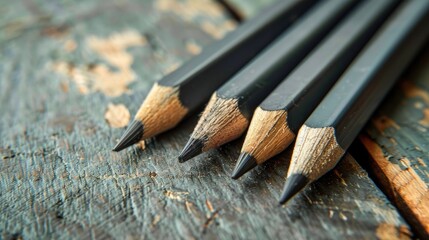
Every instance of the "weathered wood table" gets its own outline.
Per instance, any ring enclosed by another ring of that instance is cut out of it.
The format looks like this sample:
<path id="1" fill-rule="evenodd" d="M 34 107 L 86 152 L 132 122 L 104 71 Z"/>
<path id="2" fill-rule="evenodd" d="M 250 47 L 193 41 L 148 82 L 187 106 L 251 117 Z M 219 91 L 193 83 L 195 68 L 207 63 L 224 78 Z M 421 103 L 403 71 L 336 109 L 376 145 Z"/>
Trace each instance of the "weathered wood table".
<path id="1" fill-rule="evenodd" d="M 0 238 L 9 239 L 71 238 L 162 239 L 180 238 L 263 239 L 273 238 L 294 239 L 318 238 L 323 239 L 407 239 L 415 236 L 428 237 L 428 167 L 429 75 L 400 83 L 405 95 L 400 90 L 393 92 L 368 128 L 368 135 L 361 135 L 362 142 L 370 154 L 356 154 L 359 163 L 349 155 L 329 174 L 300 194 L 287 207 L 276 204 L 285 180 L 290 150 L 236 182 L 229 177 L 239 153 L 242 139 L 183 164 L 178 163 L 177 156 L 195 125 L 198 116 L 191 117 L 176 129 L 120 153 L 110 151 L 153 83 L 191 57 L 215 39 L 221 38 L 238 25 L 237 19 L 252 16 L 271 1 L 150 0 L 98 1 L 0 0 Z M 372 180 L 362 166 L 370 170 Z"/>

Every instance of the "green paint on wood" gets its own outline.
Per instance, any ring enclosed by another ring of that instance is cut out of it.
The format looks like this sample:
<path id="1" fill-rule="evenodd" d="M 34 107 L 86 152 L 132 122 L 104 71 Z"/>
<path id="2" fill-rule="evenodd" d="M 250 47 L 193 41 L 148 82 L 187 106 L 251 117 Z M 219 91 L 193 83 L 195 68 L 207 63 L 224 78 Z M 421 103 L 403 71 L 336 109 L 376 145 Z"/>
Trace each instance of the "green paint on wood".
<path id="1" fill-rule="evenodd" d="M 429 48 L 427 48 L 413 64 L 409 72 L 404 75 L 403 79 L 386 99 L 368 125 L 365 132 L 369 138 L 362 138 L 363 143 L 374 160 L 369 162 L 370 168 L 378 183 L 395 203 L 407 219 L 423 238 L 429 236 L 429 153 L 429 67 Z"/>
<path id="2" fill-rule="evenodd" d="M 229 177 L 239 153 L 239 141 L 200 157 L 199 161 L 179 165 L 176 158 L 195 125 L 195 117 L 182 124 L 176 129 L 149 141 L 144 151 L 134 147 L 120 154 L 109 151 L 124 130 L 110 127 L 103 117 L 109 103 L 124 104 L 134 114 L 152 83 L 164 74 L 172 64 L 179 64 L 192 56 L 186 45 L 190 42 L 203 48 L 214 38 L 198 24 L 202 21 L 221 24 L 229 20 L 221 13 L 217 15 L 197 14 L 190 18 L 183 18 L 179 14 L 159 9 L 152 0 L 141 3 L 136 1 L 109 2 L 89 1 L 82 2 L 68 1 L 54 2 L 41 0 L 36 3 L 29 1 L 16 1 L 2 4 L 0 26 L 8 31 L 0 31 L 0 163 L 0 237 L 5 238 L 155 238 L 191 237 L 226 238 L 235 237 L 253 239 L 286 237 L 291 238 L 308 238 L 312 236 L 323 238 L 363 238 L 372 239 L 378 234 L 380 226 L 387 226 L 403 234 L 408 234 L 407 225 L 362 169 L 350 158 L 340 164 L 336 170 L 313 185 L 287 207 L 278 207 L 277 200 L 283 186 L 289 153 L 257 170 L 241 181 L 233 181 Z M 130 29 L 141 34 L 146 39 L 124 50 L 135 59 L 130 68 L 137 77 L 127 86 L 129 90 L 114 97 L 94 88 L 95 78 L 105 66 L 110 75 L 128 68 L 120 63 L 114 64 L 88 46 L 87 40 L 91 35 L 103 39 Z M 86 93 L 82 89 L 79 73 L 84 73 L 90 91 Z M 65 74 L 59 73 L 51 66 L 64 62 Z"/>

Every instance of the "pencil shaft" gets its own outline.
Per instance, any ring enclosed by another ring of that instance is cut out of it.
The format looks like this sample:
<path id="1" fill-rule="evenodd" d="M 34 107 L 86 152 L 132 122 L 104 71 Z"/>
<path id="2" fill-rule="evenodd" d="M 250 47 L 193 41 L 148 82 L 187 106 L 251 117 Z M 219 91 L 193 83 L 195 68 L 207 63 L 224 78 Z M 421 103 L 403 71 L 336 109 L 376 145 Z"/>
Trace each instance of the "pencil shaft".
<path id="1" fill-rule="evenodd" d="M 357 57 L 305 123 L 299 131 L 287 177 L 285 187 L 279 202 L 284 204 L 308 184 L 318 179 L 334 167 L 342 157 L 349 146 L 377 106 L 429 37 L 429 29 L 426 25 L 429 21 L 429 0 L 414 0 L 412 1 L 404 1 Z"/>
<path id="2" fill-rule="evenodd" d="M 245 117 L 250 117 L 256 105 L 260 103 L 284 77 L 294 69 L 298 64 L 327 34 L 348 12 L 357 2 L 353 0 L 341 1 L 329 0 L 318 4 L 308 12 L 291 27 L 288 29 L 263 51 L 259 54 L 247 65 L 232 78 L 216 91 L 217 96 L 224 99 L 236 98 L 241 112 Z"/>
<path id="3" fill-rule="evenodd" d="M 287 122 L 288 127 L 296 134 L 306 119 L 344 71 L 346 68 L 391 13 L 400 1 L 384 0 L 368 1 L 363 3 L 354 10 L 347 18 L 343 20 L 339 26 L 322 41 L 316 49 L 312 51 L 288 77 L 261 103 L 260 108 L 267 111 L 284 110 L 288 113 Z"/>
<path id="4" fill-rule="evenodd" d="M 206 107 L 193 132 L 190 139 L 179 156 L 179 161 L 184 162 L 203 152 L 220 146 L 241 136 L 248 126 L 251 114 L 256 106 L 305 56 L 336 24 L 358 1 L 352 0 L 339 1 L 335 0 L 328 0 L 316 5 L 263 51 L 259 54 L 230 80 L 214 93 L 209 103 Z"/>
<path id="5" fill-rule="evenodd" d="M 256 17 L 244 23 L 223 39 L 204 49 L 202 53 L 189 61 L 181 67 L 154 84 L 149 93 L 137 112 L 134 119 L 113 149 L 115 151 L 120 151 L 143 139 L 149 138 L 173 128 L 179 123 L 190 113 L 203 104 L 215 90 L 255 56 L 259 52 L 314 4 L 317 0 L 294 0 L 286 1 L 280 0 Z"/>
<path id="6" fill-rule="evenodd" d="M 310 127 L 334 127 L 337 141 L 344 149 L 348 148 L 372 113 L 403 72 L 426 41 L 429 34 L 429 1 L 423 0 L 407 1 L 401 5 L 402 9 L 395 14 L 371 41 L 321 103 L 305 124 Z"/>
<path id="7" fill-rule="evenodd" d="M 162 86 L 175 87 L 180 87 L 179 98 L 183 106 L 191 111 L 203 104 L 217 88 L 247 63 L 259 52 L 279 35 L 282 31 L 290 26 L 301 15 L 314 5 L 318 0 L 296 0 L 286 1 L 280 0 L 261 12 L 259 15 L 245 22 L 234 31 L 230 33 L 223 39 L 205 48 L 201 54 L 193 58 L 178 69 L 165 77 L 157 83 Z"/>
<path id="8" fill-rule="evenodd" d="M 306 57 L 260 105 L 254 114 L 236 168 L 233 175 L 236 179 L 250 169 L 248 161 L 261 164 L 270 158 L 285 150 L 294 139 L 299 128 L 346 68 L 392 11 L 399 1 L 385 0 L 367 1 L 360 4 Z"/>

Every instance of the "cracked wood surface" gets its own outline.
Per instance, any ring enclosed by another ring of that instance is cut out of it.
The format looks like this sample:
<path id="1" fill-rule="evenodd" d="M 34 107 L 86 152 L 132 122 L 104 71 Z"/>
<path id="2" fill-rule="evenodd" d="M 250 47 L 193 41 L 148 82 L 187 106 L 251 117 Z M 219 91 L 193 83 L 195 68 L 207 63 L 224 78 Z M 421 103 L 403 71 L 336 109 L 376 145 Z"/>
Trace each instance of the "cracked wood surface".
<path id="1" fill-rule="evenodd" d="M 363 145 L 369 153 L 371 160 L 366 162 L 371 173 L 377 182 L 423 239 L 429 238 L 429 120 L 429 46 L 413 64 L 413 68 L 403 76 L 403 80 L 399 83 L 388 97 L 372 119 L 365 132 L 360 138 Z"/>
<path id="2" fill-rule="evenodd" d="M 212 41 L 234 28 L 235 24 L 223 11 L 221 5 L 215 2 L 186 0 L 132 1 L 68 1 L 55 2 L 44 0 L 2 1 L 0 5 L 0 149 L 0 237 L 5 239 L 56 238 L 115 238 L 119 239 L 162 238 L 240 238 L 255 239 L 288 237 L 296 239 L 319 238 L 379 239 L 408 238 L 412 235 L 407 224 L 353 158 L 349 156 L 333 171 L 307 189 L 286 207 L 281 207 L 276 203 L 284 183 L 290 152 L 285 153 L 276 160 L 264 165 L 239 181 L 233 181 L 229 177 L 239 153 L 242 139 L 183 164 L 177 163 L 177 157 L 196 123 L 196 116 L 187 120 L 176 129 L 121 153 L 115 153 L 110 151 L 124 129 L 112 127 L 112 120 L 125 115 L 126 107 L 134 114 L 153 82 L 174 69 Z"/>

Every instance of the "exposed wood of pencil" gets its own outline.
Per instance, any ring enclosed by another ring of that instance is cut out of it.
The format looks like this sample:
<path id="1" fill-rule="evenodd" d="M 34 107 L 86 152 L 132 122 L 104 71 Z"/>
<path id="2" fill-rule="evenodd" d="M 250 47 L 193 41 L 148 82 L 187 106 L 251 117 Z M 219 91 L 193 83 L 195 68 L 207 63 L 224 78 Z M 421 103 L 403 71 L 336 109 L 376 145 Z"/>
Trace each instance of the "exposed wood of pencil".
<path id="1" fill-rule="evenodd" d="M 243 153 L 250 154 L 255 160 L 257 164 L 261 164 L 269 156 L 273 156 L 284 150 L 283 146 L 288 145 L 292 142 L 296 135 L 285 123 L 287 122 L 287 112 L 282 110 L 276 111 L 266 111 L 258 107 L 255 111 L 241 151 Z"/>
<path id="2" fill-rule="evenodd" d="M 235 99 L 224 99 L 218 97 L 214 93 L 207 107 L 198 122 L 196 128 L 201 130 L 193 133 L 191 137 L 195 139 L 205 139 L 203 151 L 218 147 L 227 140 L 238 138 L 243 132 L 243 126 L 248 126 L 248 121 L 240 112 L 238 108 L 238 101 Z M 216 117 L 217 113 L 220 117 Z M 204 135 L 207 133 L 211 135 Z"/>
<path id="3" fill-rule="evenodd" d="M 115 151 L 119 151 L 143 139 L 149 138 L 174 127 L 185 117 L 189 110 L 182 105 L 178 97 L 178 89 L 175 87 L 166 87 L 155 83 L 148 95 L 145 101 L 137 113 L 133 122 L 129 126 L 121 139 L 113 149 Z"/>
<path id="4" fill-rule="evenodd" d="M 201 118 L 204 119 L 196 127 L 189 142 L 185 147 L 179 158 L 181 162 L 197 155 L 197 152 L 202 152 L 221 145 L 233 140 L 240 136 L 246 129 L 251 116 L 257 106 L 276 86 L 286 75 L 296 67 L 299 63 L 332 29 L 338 22 L 357 2 L 353 0 L 348 1 L 326 1 L 319 4 L 309 11 L 289 29 L 280 36 L 253 60 L 241 70 L 230 80 L 215 92 L 217 97 L 226 100 L 218 103 L 226 106 L 209 106 Z M 237 113 L 246 120 L 239 125 L 234 124 L 235 129 L 234 134 L 230 133 L 227 125 L 218 123 L 224 123 L 226 118 L 231 123 L 231 111 L 223 111 L 230 108 L 225 104 L 234 101 Z M 217 136 L 214 140 L 210 139 L 213 136 Z M 212 126 L 203 124 L 214 124 Z M 239 130 L 236 128 L 240 126 Z"/>
<path id="5" fill-rule="evenodd" d="M 299 131 L 287 176 L 286 184 L 280 202 L 284 203 L 308 184 L 314 181 L 326 173 L 334 167 L 345 152 L 338 143 L 335 136 L 335 131 L 333 127 L 314 128 L 304 125 Z M 290 181 L 290 178 L 293 178 L 298 175 L 303 180 L 297 181 Z"/>
<path id="6" fill-rule="evenodd" d="M 335 131 L 333 127 L 314 128 L 303 125 L 299 132 L 292 156 L 291 163 L 288 172 L 295 174 L 301 174 L 307 177 L 312 182 L 327 172 L 335 166 L 337 161 L 345 152 L 338 143 L 335 136 Z"/>
<path id="7" fill-rule="evenodd" d="M 285 150 L 294 139 L 299 128 L 350 63 L 397 5 L 398 1 L 367 1 L 360 5 L 342 21 L 340 25 L 333 30 L 305 60 L 260 104 L 252 119 L 242 150 L 233 173 L 233 178 L 237 178 L 258 165 Z"/>
<path id="8" fill-rule="evenodd" d="M 391 17 L 365 49 L 344 74 L 308 119 L 305 123 L 304 129 L 298 133 L 297 141 L 281 201 L 283 203 L 292 197 L 296 192 L 305 187 L 302 179 L 295 181 L 292 177 L 298 175 L 307 177 L 308 182 L 316 180 L 336 165 L 342 155 L 329 154 L 329 159 L 323 156 L 324 152 L 328 153 L 335 149 L 333 146 L 327 147 L 303 148 L 302 145 L 314 145 L 317 138 L 321 137 L 330 138 L 334 137 L 338 146 L 342 149 L 347 149 L 381 101 L 429 37 L 429 30 L 426 25 L 429 20 L 429 1 L 405 1 Z M 323 132 L 313 133 L 306 130 L 307 128 L 316 129 L 333 129 L 323 136 L 318 136 Z M 301 143 L 305 139 L 308 143 Z M 308 176 L 301 174 L 305 172 Z"/>
<path id="9" fill-rule="evenodd" d="M 279 1 L 266 9 L 259 15 L 243 24 L 224 38 L 208 47 L 200 54 L 184 64 L 177 70 L 166 76 L 157 83 L 141 106 L 133 122 L 129 126 L 113 150 L 119 151 L 136 143 L 142 139 L 150 137 L 175 127 L 189 112 L 193 111 L 207 101 L 212 93 L 281 33 L 285 29 L 291 25 L 298 17 L 309 9 L 317 0 L 294 0 L 292 1 Z M 153 104 L 161 101 L 161 105 Z"/>
<path id="10" fill-rule="evenodd" d="M 178 88 L 167 87 L 156 84 L 155 83 L 145 101 L 145 103 L 138 111 L 135 118 L 144 123 L 144 133 L 142 138 L 149 138 L 154 136 L 165 130 L 168 130 L 176 126 L 185 116 L 189 110 L 183 106 L 178 97 Z"/>
<path id="11" fill-rule="evenodd" d="M 238 107 L 238 103 L 237 99 L 227 99 L 219 98 L 215 93 L 212 97 L 199 120 L 195 129 L 198 129 L 192 133 L 190 142 L 194 144 L 197 142 L 200 147 L 197 151 L 193 150 L 193 145 L 187 144 L 178 160 L 182 162 L 210 149 L 218 147 L 228 141 L 240 137 L 245 130 L 248 124 L 248 120 L 241 113 Z"/>
<path id="12" fill-rule="evenodd" d="M 402 211 L 406 211 L 407 215 L 411 214 L 411 218 L 407 218 L 412 221 L 413 225 L 419 232 L 422 236 L 429 237 L 429 189 L 425 182 L 422 180 L 410 166 L 404 169 L 399 164 L 392 164 L 379 146 L 366 135 L 362 134 L 359 138 L 373 159 L 374 160 L 369 162 L 373 172 L 382 172 L 384 175 L 380 182 L 384 189 L 388 189 L 388 196 L 393 199 L 398 206 Z M 380 173 L 377 178 L 381 178 Z"/>

